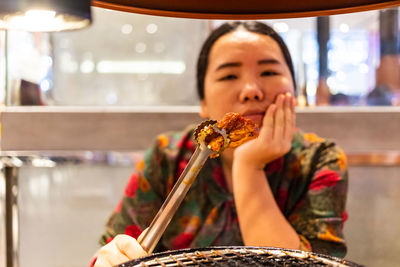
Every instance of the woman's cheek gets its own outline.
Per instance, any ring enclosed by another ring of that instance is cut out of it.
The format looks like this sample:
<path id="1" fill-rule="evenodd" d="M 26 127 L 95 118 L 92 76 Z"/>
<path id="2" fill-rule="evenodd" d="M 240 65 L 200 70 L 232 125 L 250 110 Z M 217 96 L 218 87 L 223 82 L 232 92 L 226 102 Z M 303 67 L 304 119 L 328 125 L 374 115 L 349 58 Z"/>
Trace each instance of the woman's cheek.
<path id="1" fill-rule="evenodd" d="M 286 93 L 288 92 L 293 94 L 294 92 L 294 86 L 292 78 L 290 76 L 290 79 L 286 77 L 282 77 L 281 79 L 282 93 Z"/>
<path id="2" fill-rule="evenodd" d="M 289 93 L 294 94 L 294 90 L 293 83 L 292 81 L 287 79 L 288 78 L 279 78 L 273 82 L 271 81 L 265 84 L 265 88 L 267 88 L 267 90 L 266 94 L 273 98 L 274 101 L 278 95 L 281 94 Z"/>

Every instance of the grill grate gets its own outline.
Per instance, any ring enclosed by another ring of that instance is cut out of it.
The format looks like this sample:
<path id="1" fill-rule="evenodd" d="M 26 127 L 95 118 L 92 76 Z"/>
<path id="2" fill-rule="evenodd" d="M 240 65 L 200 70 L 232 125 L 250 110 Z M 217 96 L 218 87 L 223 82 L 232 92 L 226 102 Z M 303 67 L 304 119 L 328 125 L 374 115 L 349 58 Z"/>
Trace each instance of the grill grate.
<path id="1" fill-rule="evenodd" d="M 185 266 L 274 266 L 313 266 L 317 267 L 322 266 L 333 266 L 337 267 L 348 266 L 361 266 L 356 264 L 333 257 L 295 250 L 272 248 L 250 247 L 210 247 L 212 248 L 190 249 L 164 252 L 153 254 L 147 257 L 134 260 L 123 264 L 119 267 L 153 267 L 160 266 L 164 267 Z"/>

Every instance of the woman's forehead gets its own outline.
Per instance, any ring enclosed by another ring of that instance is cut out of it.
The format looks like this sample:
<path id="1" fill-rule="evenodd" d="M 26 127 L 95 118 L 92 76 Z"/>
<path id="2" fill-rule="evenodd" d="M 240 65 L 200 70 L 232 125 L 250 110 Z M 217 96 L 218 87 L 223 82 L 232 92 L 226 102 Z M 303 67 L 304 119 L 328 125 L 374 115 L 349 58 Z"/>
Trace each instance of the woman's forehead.
<path id="1" fill-rule="evenodd" d="M 278 44 L 274 39 L 269 36 L 263 34 L 251 32 L 243 30 L 236 30 L 220 37 L 214 44 L 211 50 L 209 57 L 211 63 L 215 58 L 228 57 L 233 55 L 236 53 L 244 53 L 255 54 L 256 52 L 260 54 L 260 56 L 265 56 L 274 57 L 278 60 L 283 60 L 283 54 Z"/>

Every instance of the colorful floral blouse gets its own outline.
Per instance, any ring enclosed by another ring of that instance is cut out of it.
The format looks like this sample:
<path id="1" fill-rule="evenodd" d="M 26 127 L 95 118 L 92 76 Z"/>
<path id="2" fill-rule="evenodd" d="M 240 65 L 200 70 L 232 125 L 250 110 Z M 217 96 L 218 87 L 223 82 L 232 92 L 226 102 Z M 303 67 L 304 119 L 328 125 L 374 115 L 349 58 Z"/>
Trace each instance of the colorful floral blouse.
<path id="1" fill-rule="evenodd" d="M 301 249 L 344 258 L 346 251 L 346 245 L 343 236 L 343 224 L 347 217 L 345 206 L 347 191 L 347 170 L 345 153 L 336 145 L 313 134 L 299 132 L 294 135 L 291 150 L 285 155 L 265 166 L 265 172 L 276 201 L 284 215 L 299 235 L 301 242 Z M 152 149 L 148 150 L 143 161 L 139 162 L 126 187 L 123 198 L 107 223 L 106 233 L 100 239 L 101 246 L 111 241 L 114 236 L 122 233 L 137 237 L 150 223 L 186 165 L 196 147 L 195 142 L 192 137 L 193 127 L 181 133 L 171 133 L 159 135 Z M 212 246 L 243 245 L 233 195 L 226 186 L 220 158 L 207 160 L 184 200 L 166 230 L 155 251 Z"/>

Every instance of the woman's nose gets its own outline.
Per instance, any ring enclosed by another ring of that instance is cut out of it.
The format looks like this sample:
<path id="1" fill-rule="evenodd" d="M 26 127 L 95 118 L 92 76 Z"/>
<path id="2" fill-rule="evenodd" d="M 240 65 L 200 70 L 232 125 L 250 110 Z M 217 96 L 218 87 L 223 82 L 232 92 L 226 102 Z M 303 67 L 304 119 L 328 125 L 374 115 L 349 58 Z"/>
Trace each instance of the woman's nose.
<path id="1" fill-rule="evenodd" d="M 264 94 L 260 87 L 258 86 L 256 82 L 249 82 L 247 83 L 246 83 L 240 94 L 240 100 L 241 102 L 254 101 L 259 101 L 263 100 L 264 96 Z"/>

